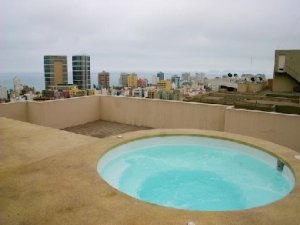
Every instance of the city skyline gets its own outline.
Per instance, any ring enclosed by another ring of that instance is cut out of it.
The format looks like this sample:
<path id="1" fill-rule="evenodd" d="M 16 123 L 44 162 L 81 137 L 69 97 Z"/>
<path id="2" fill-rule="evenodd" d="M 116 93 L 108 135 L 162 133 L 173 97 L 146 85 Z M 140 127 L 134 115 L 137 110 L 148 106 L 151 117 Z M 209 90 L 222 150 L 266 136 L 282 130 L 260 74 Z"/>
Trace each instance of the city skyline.
<path id="1" fill-rule="evenodd" d="M 300 30 L 299 15 L 300 2 L 295 0 L 279 1 L 220 1 L 214 0 L 209 2 L 197 1 L 166 1 L 162 2 L 154 1 L 91 1 L 87 4 L 77 0 L 71 5 L 67 2 L 59 2 L 60 8 L 55 7 L 59 4 L 55 1 L 41 3 L 34 0 L 23 1 L 9 0 L 3 0 L 0 16 L 0 50 L 0 57 L 1 61 L 0 74 L 7 72 L 37 72 L 43 70 L 42 55 L 61 54 L 69 56 L 87 54 L 91 56 L 91 70 L 100 71 L 104 69 L 108 71 L 116 70 L 123 71 L 208 71 L 212 70 L 221 71 L 229 70 L 267 74 L 272 76 L 274 63 L 274 49 L 299 49 Z M 68 15 L 64 13 L 68 8 Z"/>

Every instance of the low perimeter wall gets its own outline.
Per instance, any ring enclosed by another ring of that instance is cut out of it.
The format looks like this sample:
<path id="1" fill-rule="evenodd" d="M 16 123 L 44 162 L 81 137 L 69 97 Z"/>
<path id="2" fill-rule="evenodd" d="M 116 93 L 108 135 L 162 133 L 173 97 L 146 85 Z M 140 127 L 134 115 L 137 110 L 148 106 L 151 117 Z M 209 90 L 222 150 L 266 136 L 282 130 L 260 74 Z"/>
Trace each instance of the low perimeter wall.
<path id="1" fill-rule="evenodd" d="M 228 107 L 225 114 L 225 127 L 224 131 L 227 132 L 240 134 L 258 138 L 266 140 L 282 145 L 286 146 L 300 152 L 300 116 L 291 114 L 283 114 L 271 112 L 267 112 L 251 110 L 237 109 L 232 108 Z"/>
<path id="2" fill-rule="evenodd" d="M 101 96 L 88 96 L 77 98 L 39 102 L 27 101 L 29 102 L 0 104 L 0 116 L 1 116 L 59 129 L 86 123 L 100 119 L 115 122 L 139 126 L 143 126 L 155 128 L 186 128 L 223 131 L 245 135 L 267 140 L 282 145 L 289 147 L 300 152 L 300 116 L 296 115 L 275 113 L 237 109 L 223 105 L 219 105 L 158 100 L 108 96 Z"/>
<path id="3" fill-rule="evenodd" d="M 122 97 L 102 96 L 100 98 L 101 111 L 100 111 L 101 119 L 111 121 L 122 123 L 155 128 L 186 128 L 205 129 L 223 131 L 224 129 L 224 123 L 226 106 L 220 105 L 213 105 L 197 103 L 191 103 L 176 101 L 169 101 L 154 99 L 143 99 Z"/>
<path id="4" fill-rule="evenodd" d="M 27 110 L 28 102 L 17 102 L 15 103 L 1 103 L 0 106 L 0 116 L 18 120 L 28 122 L 28 114 Z"/>
<path id="5" fill-rule="evenodd" d="M 100 101 L 99 96 L 83 96 L 85 97 L 74 98 L 46 101 L 31 101 L 19 103 L 12 103 L 0 104 L 0 116 L 19 120 L 29 122 L 31 123 L 60 129 L 81 124 L 101 119 L 100 118 Z"/>

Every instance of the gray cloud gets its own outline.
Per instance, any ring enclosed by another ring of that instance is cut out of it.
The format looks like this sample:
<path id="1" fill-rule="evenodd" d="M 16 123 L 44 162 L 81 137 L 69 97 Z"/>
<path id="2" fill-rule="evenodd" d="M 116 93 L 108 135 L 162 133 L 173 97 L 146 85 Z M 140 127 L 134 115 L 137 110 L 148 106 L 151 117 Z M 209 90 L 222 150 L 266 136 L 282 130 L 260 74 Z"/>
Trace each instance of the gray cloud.
<path id="1" fill-rule="evenodd" d="M 161 1 L 155 0 L 113 0 L 109 1 L 97 0 L 82 1 L 78 0 L 69 1 L 11 0 L 2 0 L 0 14 L 0 71 L 42 71 L 42 57 L 46 54 L 62 54 L 70 56 L 74 54 L 90 54 L 92 61 L 92 70 L 113 69 L 136 70 L 140 69 L 147 70 L 185 70 L 198 71 L 234 69 L 247 72 L 252 56 L 254 70 L 272 74 L 274 50 L 278 48 L 300 48 L 300 20 L 299 13 L 300 4 L 298 0 L 275 1 L 267 0 L 170 0 Z"/>

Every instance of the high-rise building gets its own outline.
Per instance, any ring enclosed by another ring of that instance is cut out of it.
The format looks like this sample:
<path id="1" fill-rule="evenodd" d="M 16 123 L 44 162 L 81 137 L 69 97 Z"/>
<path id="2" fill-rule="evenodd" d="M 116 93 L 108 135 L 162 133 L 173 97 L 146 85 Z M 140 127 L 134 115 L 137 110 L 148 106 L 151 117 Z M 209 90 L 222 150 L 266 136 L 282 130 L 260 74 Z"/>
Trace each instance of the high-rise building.
<path id="1" fill-rule="evenodd" d="M 84 55 L 74 55 L 76 56 L 72 56 L 72 60 L 73 78 L 73 83 L 78 86 L 79 89 L 89 89 L 91 88 L 90 69 L 90 56 Z"/>
<path id="2" fill-rule="evenodd" d="M 170 91 L 171 89 L 171 84 L 170 80 L 161 80 L 157 82 L 157 89 L 163 90 L 166 91 Z"/>
<path id="3" fill-rule="evenodd" d="M 137 87 L 137 74 L 133 73 L 131 74 L 127 77 L 127 79 L 128 87 L 132 87 L 133 88 Z"/>
<path id="4" fill-rule="evenodd" d="M 164 80 L 164 73 L 163 72 L 159 72 L 158 71 L 157 76 L 160 81 L 163 80 Z"/>
<path id="5" fill-rule="evenodd" d="M 125 87 L 129 86 L 128 85 L 128 79 L 127 79 L 130 74 L 122 72 L 120 75 L 119 82 L 120 86 Z"/>
<path id="6" fill-rule="evenodd" d="M 67 56 L 51 55 L 48 55 L 44 56 L 44 73 L 45 85 L 45 89 L 48 89 L 49 86 L 54 85 L 63 84 L 67 84 L 68 82 L 67 60 Z"/>
<path id="7" fill-rule="evenodd" d="M 181 79 L 183 81 L 191 81 L 191 74 L 188 72 L 184 72 L 183 74 L 182 72 Z"/>
<path id="8" fill-rule="evenodd" d="M 206 74 L 202 72 L 201 73 L 197 73 L 195 74 L 195 78 L 196 82 L 203 84 L 205 79 Z"/>
<path id="9" fill-rule="evenodd" d="M 139 87 L 144 88 L 148 86 L 148 80 L 146 79 L 141 79 L 141 78 L 137 80 L 137 87 Z"/>
<path id="10" fill-rule="evenodd" d="M 156 85 L 158 81 L 158 77 L 155 75 L 153 75 L 151 80 L 151 84 L 154 85 Z"/>
<path id="11" fill-rule="evenodd" d="M 126 73 L 122 72 L 120 75 L 119 82 L 120 86 L 125 87 L 137 87 L 137 74 L 135 73 Z"/>
<path id="12" fill-rule="evenodd" d="M 0 100 L 3 99 L 7 99 L 7 88 L 3 86 L 0 85 Z"/>
<path id="13" fill-rule="evenodd" d="M 110 81 L 109 76 L 109 72 L 103 71 L 100 73 L 98 73 L 98 84 L 101 89 L 105 89 L 103 88 L 108 89 L 110 87 L 109 83 Z"/>
<path id="14" fill-rule="evenodd" d="M 176 88 L 179 88 L 180 86 L 180 77 L 178 75 L 174 75 L 171 77 L 172 85 L 174 84 Z"/>

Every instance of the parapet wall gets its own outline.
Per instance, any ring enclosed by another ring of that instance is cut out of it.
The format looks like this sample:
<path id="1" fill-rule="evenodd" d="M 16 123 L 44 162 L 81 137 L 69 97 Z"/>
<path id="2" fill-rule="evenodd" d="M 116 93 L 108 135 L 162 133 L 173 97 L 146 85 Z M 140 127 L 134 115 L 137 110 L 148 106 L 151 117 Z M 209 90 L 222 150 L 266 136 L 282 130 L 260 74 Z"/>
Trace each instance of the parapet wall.
<path id="1" fill-rule="evenodd" d="M 109 121 L 139 126 L 143 126 L 155 128 L 186 128 L 222 131 L 250 136 L 271 141 L 278 144 L 286 146 L 300 152 L 300 116 L 296 115 L 264 112 L 251 110 L 237 109 L 222 105 L 172 101 L 106 96 L 90 96 L 42 102 L 29 102 L 0 104 L 0 116 L 11 118 L 36 124 L 60 129 L 85 123 L 101 119 Z"/>
<path id="2" fill-rule="evenodd" d="M 258 138 L 266 140 L 282 145 L 286 146 L 300 152 L 300 116 L 292 114 L 283 114 L 279 113 L 258 111 L 254 110 L 236 109 L 228 107 L 225 114 L 225 125 L 224 131 L 226 132 L 235 133 Z"/>
<path id="3" fill-rule="evenodd" d="M 144 99 L 121 97 L 105 96 L 101 96 L 100 99 L 101 110 L 100 111 L 101 119 L 111 121 L 122 123 L 155 128 L 184 128 L 205 129 L 221 131 L 224 131 L 225 114 L 226 106 L 222 105 L 217 105 L 197 103 L 190 103 L 178 101 L 169 101 L 154 99 Z"/>
<path id="4" fill-rule="evenodd" d="M 22 121 L 27 122 L 28 122 L 28 115 L 27 110 L 28 102 L 18 102 L 14 103 L 1 103 L 0 106 L 0 116 Z"/>
<path id="5" fill-rule="evenodd" d="M 30 101 L 19 103 L 12 103 L 0 104 L 0 116 L 28 122 L 44 126 L 61 129 L 64 128 L 77 125 L 82 124 L 100 119 L 100 101 L 99 96 L 85 96 L 83 97 L 56 100 L 46 101 Z"/>

